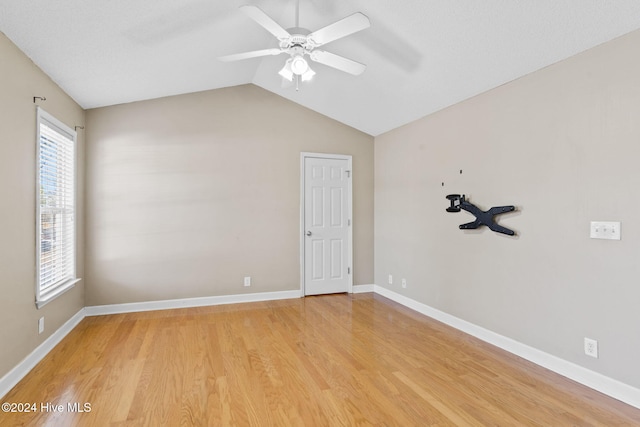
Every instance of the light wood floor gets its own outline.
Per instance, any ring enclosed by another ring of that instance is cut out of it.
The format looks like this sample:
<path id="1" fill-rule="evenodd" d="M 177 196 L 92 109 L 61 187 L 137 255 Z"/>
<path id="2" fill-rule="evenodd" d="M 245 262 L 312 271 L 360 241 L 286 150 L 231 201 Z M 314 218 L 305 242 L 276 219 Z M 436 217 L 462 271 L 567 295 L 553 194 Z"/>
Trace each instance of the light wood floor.
<path id="1" fill-rule="evenodd" d="M 0 413 L 0 426 L 24 425 L 31 426 L 251 426 L 350 426 L 361 425 L 388 426 L 599 426 L 640 425 L 640 411 L 550 372 L 403 307 L 375 294 L 346 295 L 342 294 L 290 300 L 150 312 L 85 318 L 50 354 L 1 401 L 63 404 L 64 412 Z M 91 404 L 91 412 L 69 413 L 68 403 Z"/>

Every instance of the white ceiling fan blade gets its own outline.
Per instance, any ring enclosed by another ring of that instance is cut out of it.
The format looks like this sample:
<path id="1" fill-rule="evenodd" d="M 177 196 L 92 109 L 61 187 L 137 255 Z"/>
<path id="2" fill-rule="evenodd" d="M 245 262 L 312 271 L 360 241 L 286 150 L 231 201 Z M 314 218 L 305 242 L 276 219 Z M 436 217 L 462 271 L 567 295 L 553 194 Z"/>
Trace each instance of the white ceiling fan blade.
<path id="1" fill-rule="evenodd" d="M 357 62 L 326 51 L 315 50 L 310 53 L 310 59 L 314 61 L 337 69 L 353 75 L 360 75 L 365 71 L 366 65 Z"/>
<path id="2" fill-rule="evenodd" d="M 317 47 L 346 36 L 370 27 L 370 22 L 367 16 L 359 12 L 357 12 L 345 18 L 316 31 L 308 35 L 308 39 L 312 40 Z"/>
<path id="3" fill-rule="evenodd" d="M 259 8 L 255 6 L 250 5 L 247 5 L 239 7 L 244 13 L 255 21 L 280 40 L 287 39 L 290 37 L 290 34 L 263 11 Z"/>
<path id="4" fill-rule="evenodd" d="M 273 55 L 277 55 L 286 52 L 278 48 L 273 48 L 269 49 L 265 49 L 247 52 L 234 54 L 218 57 L 218 60 L 225 62 L 229 62 L 234 61 L 259 57 Z"/>

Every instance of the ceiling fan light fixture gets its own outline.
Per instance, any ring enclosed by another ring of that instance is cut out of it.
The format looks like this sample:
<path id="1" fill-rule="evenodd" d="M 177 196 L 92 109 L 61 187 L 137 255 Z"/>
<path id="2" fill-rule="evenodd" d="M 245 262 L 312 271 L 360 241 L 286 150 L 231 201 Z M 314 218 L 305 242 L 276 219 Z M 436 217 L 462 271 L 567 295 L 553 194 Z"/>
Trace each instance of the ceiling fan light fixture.
<path id="1" fill-rule="evenodd" d="M 293 81 L 293 73 L 291 65 L 292 60 L 288 59 L 285 64 L 283 68 L 278 72 L 281 76 L 289 81 Z"/>
<path id="2" fill-rule="evenodd" d="M 302 76 L 309 70 L 309 66 L 307 62 L 302 55 L 294 55 L 291 60 L 291 70 L 294 74 Z"/>
<path id="3" fill-rule="evenodd" d="M 301 77 L 302 82 L 306 82 L 311 80 L 316 73 L 309 67 L 308 68 L 308 69 Z"/>

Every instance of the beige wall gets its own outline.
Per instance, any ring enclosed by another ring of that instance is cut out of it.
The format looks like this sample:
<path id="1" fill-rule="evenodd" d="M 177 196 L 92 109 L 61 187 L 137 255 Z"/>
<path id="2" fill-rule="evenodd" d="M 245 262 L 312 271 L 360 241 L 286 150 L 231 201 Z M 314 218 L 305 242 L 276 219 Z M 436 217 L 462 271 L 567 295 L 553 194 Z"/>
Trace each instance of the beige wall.
<path id="1" fill-rule="evenodd" d="M 84 306 L 84 282 L 80 282 L 75 288 L 38 310 L 35 306 L 35 262 L 36 220 L 35 216 L 36 184 L 36 106 L 33 102 L 33 96 L 46 97 L 46 101 L 39 104 L 48 112 L 72 128 L 84 123 L 84 111 L 26 57 L 14 44 L 0 32 L 0 183 L 0 225 L 2 240 L 0 247 L 0 357 L 0 378 L 16 365 Z M 82 192 L 83 174 L 83 135 L 81 130 L 78 135 L 80 194 L 78 200 L 79 244 L 78 275 L 83 278 Z M 45 332 L 38 335 L 38 318 L 45 316 Z"/>
<path id="2" fill-rule="evenodd" d="M 640 196 L 640 58 L 638 54 L 640 32 L 635 32 L 440 112 L 375 138 L 375 282 L 379 285 L 533 347 L 640 388 L 640 282 Z M 480 207 L 515 204 L 520 212 L 504 215 L 500 222 L 520 233 L 515 239 L 489 231 L 459 231 L 458 225 L 474 219 L 469 213 L 446 213 L 446 194 L 463 193 Z M 589 222 L 595 220 L 622 221 L 622 241 L 589 240 Z M 600 359 L 592 359 L 583 354 L 583 337 L 599 340 Z M 399 286 L 402 276 L 409 280 L 406 290 Z M 388 273 L 399 279 L 387 286 Z"/>
<path id="3" fill-rule="evenodd" d="M 373 138 L 252 85 L 235 87 L 91 110 L 87 112 L 87 206 L 87 306 L 96 305 L 299 289 L 300 153 L 304 151 L 353 155 L 354 176 L 354 284 L 368 284 L 373 282 Z M 252 276 L 252 287 L 243 287 L 243 276 Z"/>

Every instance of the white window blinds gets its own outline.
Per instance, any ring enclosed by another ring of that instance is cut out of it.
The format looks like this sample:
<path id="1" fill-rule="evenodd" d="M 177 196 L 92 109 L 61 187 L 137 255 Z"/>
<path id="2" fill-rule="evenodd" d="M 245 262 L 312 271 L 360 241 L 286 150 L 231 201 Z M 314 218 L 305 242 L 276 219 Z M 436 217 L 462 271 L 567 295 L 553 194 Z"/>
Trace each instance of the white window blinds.
<path id="1" fill-rule="evenodd" d="M 76 160 L 76 133 L 44 111 L 38 108 L 38 207 L 37 222 L 38 236 L 37 249 L 38 277 L 36 293 L 36 301 L 39 307 L 72 286 L 76 281 L 75 260 L 76 256 L 75 219 L 75 202 L 76 184 L 75 180 Z"/>

